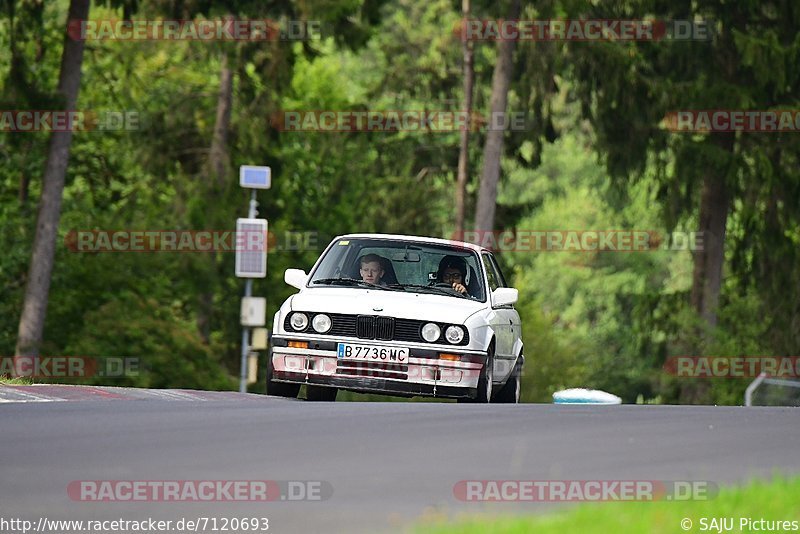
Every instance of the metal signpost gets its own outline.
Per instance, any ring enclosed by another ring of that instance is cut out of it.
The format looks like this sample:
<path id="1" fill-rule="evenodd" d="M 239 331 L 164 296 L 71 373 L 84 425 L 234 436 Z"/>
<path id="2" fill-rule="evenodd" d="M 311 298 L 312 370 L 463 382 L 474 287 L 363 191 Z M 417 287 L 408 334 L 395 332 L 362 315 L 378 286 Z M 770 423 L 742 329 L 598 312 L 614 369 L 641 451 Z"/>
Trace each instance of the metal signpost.
<path id="1" fill-rule="evenodd" d="M 258 189 L 269 189 L 271 185 L 271 167 L 242 165 L 240 169 L 240 186 L 251 190 L 251 196 L 247 218 L 237 219 L 236 232 L 236 243 L 235 276 L 246 279 L 244 297 L 242 301 L 240 322 L 243 326 L 239 392 L 246 393 L 247 379 L 247 359 L 250 348 L 249 337 L 251 327 L 265 326 L 266 298 L 252 298 L 252 288 L 253 278 L 266 278 L 268 241 L 267 236 L 268 223 L 266 219 L 258 219 L 256 194 Z"/>

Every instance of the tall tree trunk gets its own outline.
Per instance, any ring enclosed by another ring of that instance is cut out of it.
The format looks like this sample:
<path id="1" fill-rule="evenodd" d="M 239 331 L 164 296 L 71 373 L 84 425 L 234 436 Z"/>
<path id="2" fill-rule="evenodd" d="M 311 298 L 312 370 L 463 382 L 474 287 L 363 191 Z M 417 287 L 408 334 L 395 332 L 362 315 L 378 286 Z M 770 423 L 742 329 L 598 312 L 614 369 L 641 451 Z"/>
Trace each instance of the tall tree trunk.
<path id="1" fill-rule="evenodd" d="M 220 86 L 217 103 L 216 119 L 213 134 L 209 157 L 210 178 L 209 185 L 215 184 L 220 189 L 224 189 L 229 162 L 228 143 L 232 106 L 233 78 L 232 71 L 229 66 L 227 53 L 223 51 L 221 60 L 220 79 Z"/>
<path id="2" fill-rule="evenodd" d="M 727 162 L 719 167 L 710 169 L 705 177 L 702 188 L 699 212 L 699 229 L 703 237 L 703 248 L 694 252 L 693 280 L 691 294 L 691 304 L 709 326 L 714 327 L 717 323 L 717 310 L 721 288 L 724 259 L 724 249 L 727 219 L 730 208 L 731 196 L 726 180 L 728 169 Z M 723 133 L 716 133 L 714 140 L 716 146 L 727 153 L 729 157 L 721 160 L 729 159 L 732 155 L 734 144 L 733 134 Z"/>
<path id="3" fill-rule="evenodd" d="M 484 158 L 476 214 L 476 230 L 489 230 L 493 229 L 496 207 L 497 187 L 499 180 L 501 159 L 505 132 L 501 129 L 494 129 L 490 128 L 487 134 L 484 150 Z M 491 99 L 490 104 L 491 112 L 489 124 L 492 124 L 493 118 L 505 113 L 507 105 L 508 94 L 513 68 L 513 53 L 516 41 L 511 39 L 498 41 L 498 56 L 493 73 Z M 508 19 L 515 20 L 519 18 L 520 10 L 520 0 L 513 0 Z"/>
<path id="4" fill-rule="evenodd" d="M 227 53 L 223 50 L 221 60 L 219 95 L 218 93 L 216 116 L 208 162 L 208 178 L 204 192 L 209 202 L 220 193 L 224 193 L 228 174 L 229 162 L 228 143 L 232 107 L 233 75 L 229 63 Z M 204 343 L 209 343 L 211 330 L 211 318 L 213 311 L 213 286 L 207 286 L 201 289 L 198 299 L 197 328 Z M 208 253 L 208 267 L 211 276 L 216 276 L 214 260 L 216 253 L 212 251 Z"/>
<path id="5" fill-rule="evenodd" d="M 72 135 L 71 131 L 51 133 L 36 228 L 21 317 L 19 323 L 17 344 L 15 352 L 16 356 L 38 356 L 44 329 L 55 249 L 66 171 L 68 165 Z M 58 85 L 58 92 L 63 99 L 63 110 L 72 110 L 76 108 L 81 79 L 81 71 L 85 41 L 72 39 L 65 35 Z M 88 18 L 90 0 L 71 0 L 68 13 L 68 20 L 84 20 Z"/>
<path id="6" fill-rule="evenodd" d="M 28 172 L 24 170 L 20 172 L 18 194 L 19 203 L 24 206 L 28 202 L 29 192 L 30 178 Z"/>
<path id="7" fill-rule="evenodd" d="M 457 175 L 457 183 L 455 200 L 456 206 L 456 217 L 455 226 L 457 236 L 463 236 L 464 229 L 466 189 L 468 178 L 469 137 L 471 122 L 474 78 L 473 51 L 473 42 L 466 31 L 466 27 L 462 27 L 462 36 L 464 105 L 463 109 L 467 116 L 468 120 L 467 126 L 460 132 L 460 146 Z M 468 24 L 470 13 L 470 0 L 462 0 L 462 24 Z"/>

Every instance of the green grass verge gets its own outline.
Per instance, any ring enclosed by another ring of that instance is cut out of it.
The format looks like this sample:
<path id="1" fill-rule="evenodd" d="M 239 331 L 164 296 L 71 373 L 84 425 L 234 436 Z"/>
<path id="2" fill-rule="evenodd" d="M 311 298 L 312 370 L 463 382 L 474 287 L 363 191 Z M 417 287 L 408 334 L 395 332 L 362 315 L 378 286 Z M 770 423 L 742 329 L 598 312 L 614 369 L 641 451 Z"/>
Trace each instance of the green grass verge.
<path id="1" fill-rule="evenodd" d="M 742 487 L 721 488 L 718 495 L 706 501 L 608 502 L 584 504 L 541 515 L 513 516 L 506 515 L 460 516 L 447 522 L 440 514 L 428 514 L 416 528 L 415 532 L 437 534 L 481 534 L 492 533 L 513 534 L 534 533 L 538 534 L 586 533 L 677 533 L 721 532 L 710 522 L 715 517 L 721 527 L 720 518 L 733 519 L 732 532 L 769 532 L 769 524 L 740 525 L 740 518 L 749 518 L 755 521 L 795 521 L 786 528 L 773 528 L 772 532 L 800 532 L 800 477 L 776 477 L 770 481 L 753 481 Z M 499 515 L 502 511 L 502 503 L 491 508 Z M 700 520 L 706 518 L 705 530 Z"/>
<path id="2" fill-rule="evenodd" d="M 33 385 L 34 381 L 29 378 L 21 377 L 11 378 L 4 376 L 0 376 L 0 385 Z"/>

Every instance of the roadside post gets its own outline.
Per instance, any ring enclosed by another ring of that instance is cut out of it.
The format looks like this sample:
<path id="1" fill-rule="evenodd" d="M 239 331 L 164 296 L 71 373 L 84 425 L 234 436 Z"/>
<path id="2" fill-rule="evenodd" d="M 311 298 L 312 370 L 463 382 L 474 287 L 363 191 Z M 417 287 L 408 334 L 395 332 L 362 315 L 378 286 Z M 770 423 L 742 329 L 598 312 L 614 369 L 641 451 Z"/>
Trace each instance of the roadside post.
<path id="1" fill-rule="evenodd" d="M 258 351 L 267 351 L 269 344 L 269 333 L 266 327 L 257 327 L 252 330 L 250 338 L 250 351 L 248 355 L 248 360 L 247 383 L 252 384 L 257 382 L 258 358 Z"/>
<path id="2" fill-rule="evenodd" d="M 240 322 L 242 326 L 242 341 L 239 392 L 246 392 L 248 373 L 248 355 L 250 351 L 250 327 L 263 327 L 266 323 L 266 299 L 262 297 L 252 297 L 252 288 L 253 278 L 266 278 L 268 243 L 267 236 L 268 220 L 258 218 L 256 194 L 259 189 L 269 189 L 271 185 L 271 167 L 243 165 L 240 168 L 240 186 L 251 191 L 251 195 L 247 218 L 238 218 L 236 225 L 235 276 L 245 279 L 245 290 L 241 305 Z"/>

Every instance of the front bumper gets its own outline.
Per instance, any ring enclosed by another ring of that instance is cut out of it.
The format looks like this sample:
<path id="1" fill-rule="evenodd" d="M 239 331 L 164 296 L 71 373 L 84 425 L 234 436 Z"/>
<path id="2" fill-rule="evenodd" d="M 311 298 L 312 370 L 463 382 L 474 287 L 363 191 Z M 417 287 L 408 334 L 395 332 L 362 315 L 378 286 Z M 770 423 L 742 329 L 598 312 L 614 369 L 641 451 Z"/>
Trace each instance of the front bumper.
<path id="1" fill-rule="evenodd" d="M 272 380 L 278 382 L 308 384 L 341 388 L 355 391 L 406 396 L 423 396 L 453 398 L 472 398 L 476 396 L 479 377 L 486 359 L 486 352 L 456 350 L 454 346 L 437 350 L 430 346 L 420 347 L 415 344 L 401 344 L 411 351 L 407 364 L 390 364 L 379 362 L 344 360 L 337 357 L 337 342 L 382 346 L 388 345 L 359 339 L 344 338 L 334 341 L 311 337 L 292 335 L 291 337 L 273 336 L 271 353 L 273 373 Z M 438 359 L 438 352 L 456 353 L 471 361 L 451 361 Z M 287 347 L 289 340 L 309 342 L 308 348 Z"/>

